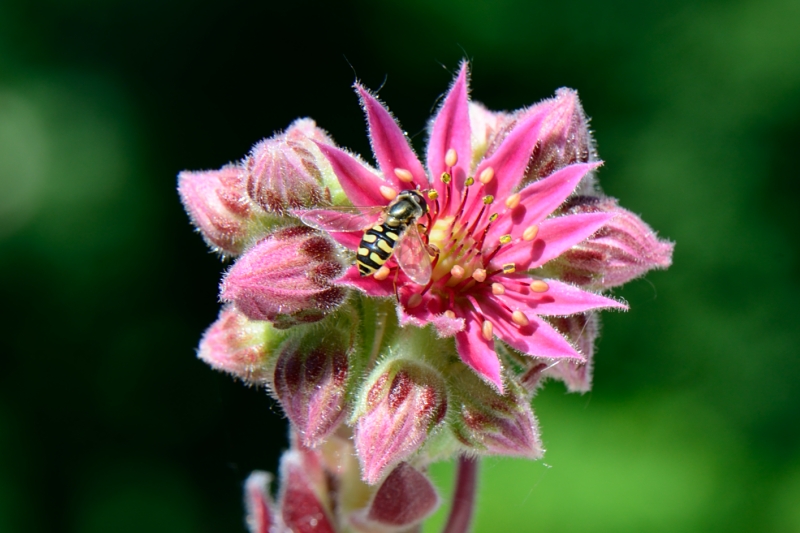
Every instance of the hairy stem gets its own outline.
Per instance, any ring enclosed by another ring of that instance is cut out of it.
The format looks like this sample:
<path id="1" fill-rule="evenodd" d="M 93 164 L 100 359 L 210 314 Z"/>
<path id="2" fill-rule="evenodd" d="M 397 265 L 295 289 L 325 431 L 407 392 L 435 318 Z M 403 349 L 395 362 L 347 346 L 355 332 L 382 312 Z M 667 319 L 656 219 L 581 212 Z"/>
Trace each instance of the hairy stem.
<path id="1" fill-rule="evenodd" d="M 478 459 L 461 455 L 458 460 L 457 473 L 452 504 L 448 520 L 443 533 L 467 533 L 470 529 L 474 512 L 476 490 L 478 470 Z"/>

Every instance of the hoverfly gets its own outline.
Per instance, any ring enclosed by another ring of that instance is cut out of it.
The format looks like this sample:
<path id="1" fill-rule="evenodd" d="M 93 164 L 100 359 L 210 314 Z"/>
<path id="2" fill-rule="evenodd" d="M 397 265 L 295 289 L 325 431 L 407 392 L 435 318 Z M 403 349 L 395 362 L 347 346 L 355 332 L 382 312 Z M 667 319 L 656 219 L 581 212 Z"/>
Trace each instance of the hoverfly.
<path id="1" fill-rule="evenodd" d="M 393 256 L 402 270 L 411 280 L 420 285 L 426 285 L 431 278 L 432 264 L 426 246 L 420 236 L 416 222 L 428 212 L 427 203 L 420 193 L 414 190 L 403 190 L 386 206 L 358 207 L 327 207 L 315 210 L 295 210 L 293 213 L 308 226 L 330 232 L 349 232 L 362 231 L 363 235 L 357 250 L 356 261 L 361 276 L 371 276 Z"/>

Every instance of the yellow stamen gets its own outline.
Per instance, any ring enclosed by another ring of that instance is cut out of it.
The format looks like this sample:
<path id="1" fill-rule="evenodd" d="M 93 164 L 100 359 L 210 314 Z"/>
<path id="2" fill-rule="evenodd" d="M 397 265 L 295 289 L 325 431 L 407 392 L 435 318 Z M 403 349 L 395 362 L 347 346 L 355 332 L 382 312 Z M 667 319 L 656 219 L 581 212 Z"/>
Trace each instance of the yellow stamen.
<path id="1" fill-rule="evenodd" d="M 483 202 L 485 205 L 489 205 L 490 204 L 494 201 L 494 197 L 491 195 L 487 195 L 483 197 Z"/>
<path id="2" fill-rule="evenodd" d="M 464 276 L 465 272 L 464 268 L 459 265 L 455 265 L 451 268 L 450 272 L 451 276 L 456 279 L 460 279 Z"/>
<path id="3" fill-rule="evenodd" d="M 506 274 L 510 274 L 515 272 L 516 268 L 516 267 L 514 263 L 508 263 L 503 265 L 503 273 Z"/>
<path id="4" fill-rule="evenodd" d="M 539 229 L 537 225 L 532 225 L 525 229 L 523 233 L 523 239 L 526 241 L 531 241 L 537 236 Z"/>
<path id="5" fill-rule="evenodd" d="M 455 319 L 456 317 L 455 313 L 451 310 L 446 310 L 443 314 L 447 317 L 451 319 Z"/>
<path id="6" fill-rule="evenodd" d="M 498 218 L 498 214 L 497 213 L 493 213 L 489 218 L 490 223 L 491 222 L 493 222 Z"/>
<path id="7" fill-rule="evenodd" d="M 512 240 L 512 238 L 510 234 L 505 234 L 507 235 L 504 235 L 499 238 L 499 242 L 502 244 L 507 244 L 511 242 Z"/>
<path id="8" fill-rule="evenodd" d="M 494 169 L 491 167 L 486 167 L 480 174 L 478 178 L 481 183 L 485 185 L 489 183 L 493 179 L 494 175 Z"/>
<path id="9" fill-rule="evenodd" d="M 474 178 L 472 177 L 470 177 L 465 180 L 465 186 L 468 187 L 469 187 L 474 184 Z"/>
<path id="10" fill-rule="evenodd" d="M 501 295 L 505 293 L 505 289 L 503 285 L 499 283 L 496 282 L 491 284 L 492 292 L 495 295 Z"/>
<path id="11" fill-rule="evenodd" d="M 458 160 L 458 156 L 456 150 L 451 147 L 447 152 L 445 158 L 445 163 L 448 167 L 452 167 L 456 164 Z"/>
<path id="12" fill-rule="evenodd" d="M 390 273 L 390 269 L 385 265 L 383 265 L 374 273 L 373 277 L 377 280 L 381 281 L 386 279 L 389 275 Z"/>
<path id="13" fill-rule="evenodd" d="M 395 168 L 394 171 L 395 176 L 401 181 L 408 183 L 413 181 L 413 174 L 409 170 L 402 168 Z"/>
<path id="14" fill-rule="evenodd" d="M 439 196 L 437 191 L 433 189 L 429 189 L 431 190 L 428 190 L 427 195 L 430 200 L 436 200 L 438 197 Z"/>
<path id="15" fill-rule="evenodd" d="M 490 341 L 493 339 L 493 324 L 487 320 L 485 320 L 482 325 L 481 330 L 483 336 L 485 340 Z"/>
<path id="16" fill-rule="evenodd" d="M 477 268 L 472 274 L 472 278 L 476 280 L 478 282 L 483 282 L 486 278 L 487 273 L 485 269 Z"/>
<path id="17" fill-rule="evenodd" d="M 386 200 L 390 201 L 394 199 L 397 195 L 397 191 L 393 188 L 388 186 L 382 185 L 380 188 L 380 193 Z"/>
<path id="18" fill-rule="evenodd" d="M 440 179 L 441 179 L 442 182 L 446 184 L 449 184 L 451 180 L 451 175 L 447 172 L 443 172 Z"/>
<path id="19" fill-rule="evenodd" d="M 419 293 L 414 293 L 409 299 L 406 307 L 410 309 L 419 306 L 422 302 L 423 298 L 422 297 Z"/>
<path id="20" fill-rule="evenodd" d="M 525 326 L 529 324 L 529 320 L 525 314 L 518 310 L 517 310 L 512 313 L 512 321 L 516 324 L 520 326 Z"/>
<path id="21" fill-rule="evenodd" d="M 506 207 L 510 210 L 514 209 L 520 204 L 521 198 L 520 193 L 515 193 L 507 198 L 505 202 Z"/>
<path id="22" fill-rule="evenodd" d="M 549 289 L 549 285 L 545 281 L 539 280 L 535 280 L 531 282 L 530 287 L 533 292 L 541 293 L 545 292 Z"/>

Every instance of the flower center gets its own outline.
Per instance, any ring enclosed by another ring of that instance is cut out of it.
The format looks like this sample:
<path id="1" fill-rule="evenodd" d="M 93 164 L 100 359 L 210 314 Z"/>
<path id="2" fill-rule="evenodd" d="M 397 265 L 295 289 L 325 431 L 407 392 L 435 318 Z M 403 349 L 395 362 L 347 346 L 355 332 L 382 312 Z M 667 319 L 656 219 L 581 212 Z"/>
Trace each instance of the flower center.
<path id="1" fill-rule="evenodd" d="M 448 286 L 453 286 L 459 283 L 461 279 L 471 277 L 475 270 L 483 266 L 475 239 L 455 216 L 447 216 L 436 220 L 428 234 L 429 242 L 439 250 L 439 256 L 432 277 L 434 283 L 449 275 L 449 279 L 444 283 Z"/>

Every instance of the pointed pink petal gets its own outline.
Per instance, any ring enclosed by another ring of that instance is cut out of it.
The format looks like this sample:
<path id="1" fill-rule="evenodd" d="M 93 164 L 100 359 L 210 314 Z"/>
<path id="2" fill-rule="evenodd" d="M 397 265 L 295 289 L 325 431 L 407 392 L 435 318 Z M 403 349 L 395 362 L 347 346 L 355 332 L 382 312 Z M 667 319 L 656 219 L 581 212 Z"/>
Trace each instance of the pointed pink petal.
<path id="1" fill-rule="evenodd" d="M 497 297 L 502 301 L 512 310 L 530 311 L 537 315 L 552 316 L 565 316 L 601 308 L 614 308 L 627 310 L 627 305 L 609 298 L 579 289 L 571 285 L 552 279 L 545 279 L 549 289 L 545 292 L 534 292 L 526 285 L 519 286 L 511 280 L 504 284 L 507 292 Z"/>
<path id="2" fill-rule="evenodd" d="M 529 324 L 524 326 L 518 326 L 512 322 L 509 313 L 494 302 L 482 302 L 484 311 L 493 323 L 495 332 L 499 338 L 515 349 L 527 355 L 554 359 L 567 358 L 583 361 L 583 356 L 575 350 L 563 336 L 547 323 L 535 316 L 528 316 Z"/>
<path id="3" fill-rule="evenodd" d="M 337 148 L 320 143 L 316 143 L 331 165 L 346 195 L 355 206 L 363 206 L 386 205 L 387 201 L 380 192 L 380 187 L 387 184 L 373 173 L 359 160 L 347 153 Z"/>
<path id="4" fill-rule="evenodd" d="M 501 268 L 506 264 L 513 263 L 517 272 L 539 267 L 590 236 L 615 215 L 604 213 L 591 213 L 565 216 L 548 219 L 540 224 L 537 237 L 531 241 L 518 240 L 512 244 L 502 247 L 498 253 L 491 261 L 493 268 Z"/>
<path id="5" fill-rule="evenodd" d="M 602 163 L 592 163 L 588 164 L 573 164 L 562 169 L 541 180 L 537 181 L 520 191 L 521 200 L 518 206 L 512 212 L 501 212 L 500 216 L 487 234 L 486 242 L 493 243 L 502 235 L 509 234 L 514 238 L 521 237 L 526 228 L 539 223 L 559 207 L 569 196 L 583 177 L 590 171 L 598 167 Z"/>
<path id="6" fill-rule="evenodd" d="M 486 195 L 492 195 L 496 200 L 503 201 L 520 183 L 537 142 L 541 140 L 540 135 L 543 124 L 548 120 L 552 120 L 568 111 L 564 103 L 557 100 L 548 100 L 538 105 L 528 112 L 512 130 L 493 154 L 479 164 L 475 172 L 476 180 L 480 177 L 483 171 L 491 167 L 494 173 L 493 179 L 482 187 L 481 192 L 472 197 L 468 214 L 481 205 L 480 198 Z"/>
<path id="7" fill-rule="evenodd" d="M 423 189 L 428 187 L 428 181 L 424 169 L 411 148 L 404 133 L 389 112 L 379 101 L 360 85 L 355 86 L 362 100 L 362 104 L 367 114 L 373 151 L 386 180 L 390 182 L 401 190 L 414 188 L 418 186 Z M 398 168 L 410 171 L 413 177 L 413 183 L 399 181 L 394 171 Z"/>
<path id="8" fill-rule="evenodd" d="M 372 276 L 361 276 L 357 267 L 353 264 L 345 273 L 341 278 L 337 279 L 334 283 L 338 285 L 343 285 L 357 289 L 365 293 L 370 296 L 379 297 L 394 296 L 394 285 L 392 279 L 381 280 L 377 280 Z"/>
<path id="9" fill-rule="evenodd" d="M 491 384 L 502 394 L 503 386 L 500 362 L 494 348 L 494 341 L 488 341 L 483 337 L 480 320 L 474 313 L 470 312 L 470 316 L 466 317 L 465 330 L 455 334 L 457 351 L 463 362 L 477 372 L 479 376 Z"/>
<path id="10" fill-rule="evenodd" d="M 464 62 L 438 113 L 432 123 L 427 152 L 427 163 L 434 186 L 440 195 L 444 195 L 444 185 L 439 178 L 446 171 L 451 173 L 454 185 L 454 202 L 456 206 L 460 200 L 460 195 L 470 169 L 472 156 L 467 84 L 468 64 Z M 457 163 L 452 169 L 448 169 L 445 160 L 446 154 L 451 149 L 455 150 L 457 157 Z"/>

